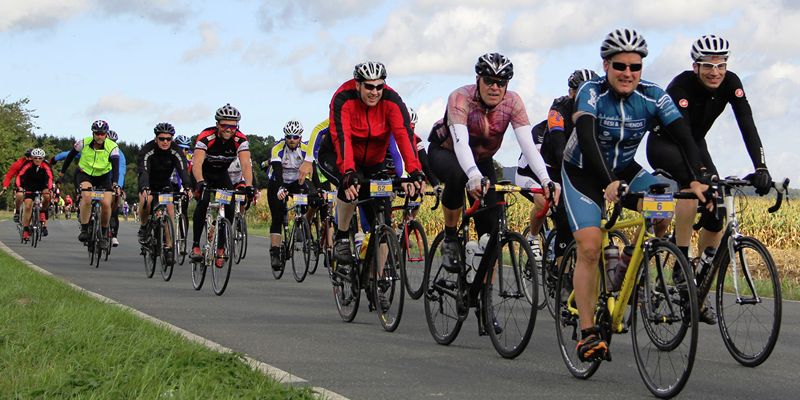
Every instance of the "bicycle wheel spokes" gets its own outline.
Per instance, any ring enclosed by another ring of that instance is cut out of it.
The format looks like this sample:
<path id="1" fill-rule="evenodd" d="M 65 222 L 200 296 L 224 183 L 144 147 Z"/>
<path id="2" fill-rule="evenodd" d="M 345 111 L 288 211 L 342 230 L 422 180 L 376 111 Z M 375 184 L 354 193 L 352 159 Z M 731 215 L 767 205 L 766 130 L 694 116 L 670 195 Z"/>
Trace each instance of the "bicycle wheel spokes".
<path id="1" fill-rule="evenodd" d="M 172 222 L 169 218 L 163 218 L 161 222 L 162 228 L 162 233 L 159 241 L 161 256 L 161 274 L 164 281 L 170 281 L 173 271 L 175 258 L 175 239 L 174 230 Z M 172 263 L 167 263 L 167 253 L 172 253 Z M 170 246 L 167 245 L 167 237 L 173 242 Z"/>
<path id="2" fill-rule="evenodd" d="M 403 278 L 408 295 L 413 299 L 418 299 L 422 296 L 424 288 L 424 282 L 425 264 L 428 253 L 428 245 L 424 230 L 421 224 L 415 220 L 411 220 L 405 227 L 405 231 L 401 233 L 402 237 L 400 239 L 402 252 L 401 265 L 402 278 Z"/>
<path id="3" fill-rule="evenodd" d="M 537 274 L 526 271 L 533 268 L 534 259 L 528 243 L 517 233 L 507 232 L 501 242 L 496 264 L 488 274 L 487 283 L 484 288 L 483 307 L 486 317 L 484 325 L 497 352 L 505 358 L 515 358 L 524 351 L 530 339 L 535 323 L 538 302 L 537 291 Z"/>
<path id="4" fill-rule="evenodd" d="M 350 322 L 354 319 L 358 311 L 361 293 L 361 288 L 357 271 L 353 266 L 339 266 L 332 254 L 329 254 L 330 269 L 328 269 L 333 291 L 334 298 L 338 313 L 344 322 Z"/>
<path id="5" fill-rule="evenodd" d="M 554 295 L 556 310 L 555 324 L 558 342 L 562 358 L 571 374 L 580 379 L 587 379 L 595 373 L 600 365 L 601 361 L 584 362 L 579 359 L 576 350 L 577 344 L 580 339 L 580 330 L 579 317 L 574 298 L 573 287 L 573 280 L 576 258 L 576 245 L 573 241 L 566 249 L 559 268 L 559 272 Z"/>
<path id="6" fill-rule="evenodd" d="M 423 281 L 423 295 L 426 320 L 430 333 L 436 342 L 443 345 L 448 345 L 453 342 L 458 335 L 468 311 L 465 296 L 461 296 L 467 288 L 462 279 L 456 274 L 450 273 L 443 268 L 441 249 L 444 233 L 440 232 L 433 241 L 425 263 L 425 271 Z"/>
<path id="7" fill-rule="evenodd" d="M 633 349 L 640 375 L 648 389 L 658 397 L 672 397 L 680 392 L 690 376 L 695 356 L 698 333 L 698 311 L 693 272 L 686 259 L 675 245 L 666 241 L 659 240 L 652 242 L 645 261 L 640 268 L 639 275 L 633 298 L 634 309 L 631 313 L 632 337 Z"/>
<path id="8" fill-rule="evenodd" d="M 308 261 L 307 254 L 304 250 L 304 245 L 306 241 L 304 229 L 304 218 L 300 218 L 295 220 L 292 230 L 289 248 L 292 265 L 292 270 L 294 278 L 297 282 L 302 282 L 306 277 L 308 270 Z"/>
<path id="9" fill-rule="evenodd" d="M 544 288 L 540 294 L 545 296 L 544 300 L 540 298 L 540 301 L 545 303 L 551 316 L 555 318 L 556 310 L 555 290 L 558 278 L 558 266 L 556 260 L 555 252 L 556 230 L 554 229 L 549 232 L 542 248 L 543 256 L 541 267 L 540 285 Z"/>
<path id="10" fill-rule="evenodd" d="M 735 258 L 727 256 L 723 258 L 718 277 L 716 299 L 719 325 L 723 340 L 728 350 L 737 362 L 750 367 L 758 366 L 769 357 L 777 341 L 780 332 L 782 309 L 781 287 L 775 264 L 767 249 L 754 238 L 746 237 L 740 239 L 735 246 Z"/>
<path id="11" fill-rule="evenodd" d="M 386 331 L 393 332 L 399 325 L 403 313 L 405 291 L 400 269 L 402 261 L 396 237 L 392 229 L 387 225 L 377 233 L 378 237 L 375 243 L 377 251 L 373 256 L 373 271 L 376 277 L 376 283 L 373 287 L 373 296 L 375 300 L 379 318 L 381 324 Z"/>
<path id="12" fill-rule="evenodd" d="M 196 261 L 192 259 L 192 272 L 191 270 L 193 288 L 196 290 L 200 290 L 202 288 L 206 274 L 207 266 L 205 259 L 206 254 L 206 247 L 211 246 L 206 241 L 208 237 L 208 228 L 207 223 L 204 227 L 203 232 L 201 239 L 204 243 L 201 242 L 201 249 L 203 257 L 202 259 Z"/>
<path id="13" fill-rule="evenodd" d="M 233 236 L 231 224 L 228 220 L 222 218 L 217 221 L 217 239 L 218 247 L 214 254 L 216 256 L 212 265 L 212 284 L 214 292 L 218 296 L 223 294 L 226 289 L 229 279 L 233 263 Z M 216 263 L 221 257 L 222 265 L 217 267 Z M 223 250 L 220 256 L 219 249 Z"/>

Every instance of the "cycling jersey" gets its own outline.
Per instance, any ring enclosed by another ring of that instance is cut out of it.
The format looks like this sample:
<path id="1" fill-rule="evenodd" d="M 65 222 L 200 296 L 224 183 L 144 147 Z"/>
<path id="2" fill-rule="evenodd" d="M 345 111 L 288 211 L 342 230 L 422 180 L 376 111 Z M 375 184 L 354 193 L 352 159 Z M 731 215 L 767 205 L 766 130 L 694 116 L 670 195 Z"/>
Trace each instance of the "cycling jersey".
<path id="1" fill-rule="evenodd" d="M 355 171 L 357 166 L 369 167 L 381 164 L 384 160 L 389 143 L 389 135 L 394 136 L 409 173 L 420 171 L 421 167 L 417 157 L 413 131 L 410 127 L 410 116 L 399 94 L 387 85 L 383 89 L 381 98 L 376 106 L 368 107 L 360 98 L 355 80 L 350 80 L 341 85 L 335 93 L 330 104 L 330 132 L 337 157 L 337 166 L 342 174 L 351 171 Z"/>
<path id="2" fill-rule="evenodd" d="M 299 179 L 299 169 L 305 158 L 307 158 L 308 151 L 307 150 L 309 144 L 302 142 L 294 149 L 290 149 L 286 143 L 285 139 L 282 139 L 274 145 L 272 149 L 270 163 L 272 167 L 269 174 L 270 180 L 280 180 L 287 183 L 295 181 Z"/>
<path id="3" fill-rule="evenodd" d="M 235 185 L 244 184 L 245 182 L 242 169 L 240 160 L 238 158 L 232 162 L 228 170 L 228 174 L 232 183 Z M 254 180 L 253 186 L 255 186 L 255 182 Z M 252 160 L 251 162 L 251 168 L 252 166 Z"/>
<path id="4" fill-rule="evenodd" d="M 147 188 L 155 192 L 161 191 L 164 187 L 171 186 L 170 178 L 173 171 L 178 171 L 180 178 L 182 182 L 188 182 L 188 177 L 186 171 L 186 160 L 178 144 L 172 143 L 168 149 L 162 150 L 158 145 L 155 140 L 152 140 L 145 144 L 139 154 L 137 163 L 138 185 L 140 191 Z"/>
<path id="5" fill-rule="evenodd" d="M 201 132 L 196 141 L 194 150 L 204 150 L 206 154 L 203 164 L 203 171 L 204 176 L 207 174 L 219 175 L 226 174 L 231 163 L 237 158 L 239 153 L 245 151 L 249 151 L 249 143 L 247 137 L 238 129 L 233 137 L 225 142 L 219 134 L 216 127 L 209 127 Z"/>
<path id="6" fill-rule="evenodd" d="M 554 100 L 548 113 L 547 119 L 534 126 L 531 131 L 534 141 L 537 145 L 548 169 L 548 174 L 555 180 L 560 180 L 560 171 L 567 139 L 575 127 L 571 118 L 574 107 L 574 100 L 567 95 Z M 523 176 L 534 177 L 534 173 L 529 166 L 524 154 L 521 154 L 518 160 L 518 173 Z"/>
<path id="7" fill-rule="evenodd" d="M 690 125 L 692 136 L 698 141 L 704 138 L 717 118 L 723 111 L 728 103 L 730 104 L 738 124 L 750 158 L 755 168 L 766 168 L 762 144 L 753 120 L 752 111 L 745 94 L 741 80 L 734 72 L 727 71 L 719 87 L 714 90 L 710 90 L 704 86 L 698 76 L 692 71 L 685 71 L 674 78 L 667 88 L 667 92 L 678 106 L 678 109 Z"/>
<path id="8" fill-rule="evenodd" d="M 326 118 L 325 120 L 316 125 L 313 129 L 310 137 L 308 143 L 308 150 L 305 156 L 305 161 L 312 162 L 316 160 L 318 156 L 320 148 L 325 137 L 325 135 L 329 135 L 329 119 Z"/>
<path id="9" fill-rule="evenodd" d="M 53 184 L 53 176 L 51 168 L 47 162 L 42 162 L 38 168 L 31 160 L 22 166 L 16 179 L 16 183 L 17 187 L 32 191 L 40 191 L 52 188 Z"/>
<path id="10" fill-rule="evenodd" d="M 125 155 L 123 151 L 119 151 L 119 170 L 117 183 L 119 187 L 124 187 L 125 177 L 127 169 L 127 164 Z M 67 158 L 70 152 L 71 151 L 64 151 L 57 154 L 51 159 L 55 162 L 61 161 Z M 76 160 L 81 158 L 81 153 L 77 153 L 75 156 Z"/>
<path id="11" fill-rule="evenodd" d="M 12 164 L 6 174 L 3 181 L 3 189 L 7 189 L 11 182 L 14 177 L 18 175 L 20 170 L 25 164 L 29 160 L 25 157 L 21 157 Z"/>

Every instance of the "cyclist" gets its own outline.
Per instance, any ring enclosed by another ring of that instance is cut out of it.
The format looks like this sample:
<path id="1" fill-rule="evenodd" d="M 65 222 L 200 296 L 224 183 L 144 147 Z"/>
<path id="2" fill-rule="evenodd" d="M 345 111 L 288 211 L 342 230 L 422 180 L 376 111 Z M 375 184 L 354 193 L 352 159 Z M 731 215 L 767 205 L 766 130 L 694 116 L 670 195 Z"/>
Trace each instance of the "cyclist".
<path id="1" fill-rule="evenodd" d="M 122 206 L 122 210 L 124 217 L 126 221 L 128 220 L 128 216 L 130 211 L 130 209 L 129 205 L 127 201 L 124 201 Z"/>
<path id="2" fill-rule="evenodd" d="M 120 150 L 115 142 L 107 138 L 109 127 L 108 122 L 101 120 L 97 120 L 91 125 L 92 136 L 77 141 L 67 156 L 59 174 L 59 181 L 63 176 L 68 168 L 77 155 L 81 154 L 76 175 L 76 179 L 81 189 L 106 190 L 102 203 L 101 220 L 102 234 L 99 245 L 103 249 L 108 249 L 109 224 L 111 213 L 112 192 L 119 194 L 120 190 L 118 185 L 119 173 Z M 88 226 L 90 217 L 91 193 L 87 191 L 82 193 L 79 205 L 80 213 L 81 230 L 78 237 L 79 241 L 84 242 L 89 239 Z"/>
<path id="3" fill-rule="evenodd" d="M 568 78 L 568 94 L 554 100 L 548 113 L 547 119 L 534 126 L 531 131 L 534 142 L 541 154 L 547 168 L 548 175 L 556 182 L 561 183 L 561 167 L 563 159 L 563 154 L 567 139 L 572 132 L 574 127 L 571 118 L 574 108 L 574 101 L 579 85 L 590 79 L 599 78 L 594 71 L 587 69 L 580 69 L 572 72 Z M 542 253 L 539 241 L 535 239 L 541 228 L 545 218 L 535 218 L 536 213 L 544 206 L 544 196 L 536 195 L 531 199 L 527 193 L 522 194 L 533 201 L 534 205 L 531 210 L 529 222 L 530 232 L 527 238 L 535 258 L 541 261 Z M 553 217 L 556 223 L 556 239 L 554 255 L 558 259 L 572 239 L 564 211 L 563 204 L 559 204 Z M 524 154 L 520 154 L 514 182 L 521 187 L 541 187 L 541 183 L 525 159 Z"/>
<path id="4" fill-rule="evenodd" d="M 111 246 L 116 247 L 120 244 L 117 237 L 119 228 L 120 201 L 124 198 L 124 192 L 120 190 L 119 194 L 112 199 L 112 211 L 110 223 L 111 233 Z M 126 159 L 123 151 L 119 151 L 119 175 L 117 181 L 117 186 L 124 189 L 124 184 L 127 167 Z M 109 130 L 107 137 L 109 139 L 116 143 L 118 140 L 118 134 L 113 130 Z"/>
<path id="5" fill-rule="evenodd" d="M 0 194 L 4 194 L 14 178 L 18 175 L 20 170 L 25 164 L 31 160 L 31 153 L 33 149 L 27 149 L 23 156 L 18 159 L 11 165 L 4 178 L 2 191 Z M 13 219 L 15 223 L 18 223 L 20 219 L 19 214 L 20 206 L 23 200 L 23 193 L 18 190 L 15 193 L 15 209 Z"/>
<path id="6" fill-rule="evenodd" d="M 282 266 L 280 257 L 281 245 L 281 230 L 286 211 L 285 206 L 283 202 L 289 194 L 295 194 L 307 191 L 307 185 L 299 182 L 299 169 L 307 154 L 307 146 L 302 142 L 303 126 L 298 120 L 290 120 L 283 127 L 284 139 L 279 141 L 272 149 L 272 156 L 269 163 L 270 169 L 267 197 L 271 214 L 270 239 L 271 243 L 270 254 L 272 268 L 279 271 Z"/>
<path id="7" fill-rule="evenodd" d="M 589 80 L 580 86 L 575 101 L 575 111 L 572 117 L 576 132 L 571 135 L 565 148 L 562 175 L 567 216 L 577 245 L 577 258 L 573 280 L 576 303 L 580 317 L 581 338 L 575 350 L 581 360 L 590 360 L 604 357 L 608 352 L 608 344 L 598 335 L 592 318 L 597 297 L 597 267 L 601 249 L 601 235 L 600 222 L 604 201 L 617 202 L 620 180 L 627 180 L 632 191 L 643 191 L 658 181 L 633 159 L 639 144 L 654 119 L 659 119 L 666 132 L 678 141 L 692 166 L 691 190 L 704 202 L 703 191 L 708 188 L 695 178 L 701 175 L 701 164 L 686 123 L 667 94 L 659 86 L 641 79 L 642 60 L 648 53 L 646 40 L 633 29 L 616 29 L 608 34 L 602 43 L 600 51 L 606 76 Z M 660 229 L 665 229 L 667 224 L 661 224 Z"/>
<path id="8" fill-rule="evenodd" d="M 42 222 L 42 236 L 48 236 L 47 225 L 47 211 L 50 204 L 51 192 L 53 185 L 53 178 L 52 171 L 48 163 L 44 160 L 46 155 L 44 150 L 40 148 L 36 148 L 31 151 L 31 161 L 26 163 L 19 171 L 16 180 L 16 185 L 24 194 L 24 214 L 22 218 L 23 234 L 23 240 L 28 240 L 30 237 L 30 224 L 31 218 L 39 218 Z M 42 191 L 42 202 L 40 215 L 31 216 L 31 210 L 34 196 L 31 192 Z"/>
<path id="9" fill-rule="evenodd" d="M 204 228 L 209 198 L 203 195 L 204 189 L 224 189 L 231 190 L 233 186 L 227 171 L 231 163 L 238 158 L 242 166 L 248 196 L 253 197 L 254 189 L 252 185 L 252 168 L 250 160 L 249 143 L 245 134 L 239 130 L 240 112 L 228 103 L 218 109 L 215 114 L 216 125 L 202 131 L 197 138 L 193 155 L 192 173 L 196 183 L 196 194 L 198 198 L 193 217 L 193 231 L 192 260 L 201 261 L 203 257 L 199 245 L 201 236 Z M 224 235 L 222 235 L 223 240 L 218 243 L 216 266 L 221 267 L 224 261 L 222 257 L 224 253 Z M 225 217 L 231 222 L 233 214 L 233 206 L 229 204 L 225 206 Z"/>
<path id="10" fill-rule="evenodd" d="M 186 160 L 186 171 L 189 181 L 185 183 L 183 182 L 178 182 L 180 179 L 177 171 L 173 172 L 173 179 L 178 186 L 176 190 L 182 187 L 194 187 L 193 177 L 191 171 L 192 165 L 191 161 L 192 157 L 191 144 L 190 138 L 184 135 L 176 135 L 174 141 L 174 143 L 181 149 L 182 153 Z M 181 204 L 181 211 L 183 216 L 188 219 L 188 210 L 189 198 L 183 198 Z"/>
<path id="11" fill-rule="evenodd" d="M 708 150 L 705 138 L 715 121 L 727 105 L 731 105 L 751 161 L 755 169 L 752 181 L 757 193 L 763 196 L 770 191 L 771 177 L 765 162 L 764 151 L 741 80 L 735 73 L 727 69 L 730 52 L 729 42 L 720 36 L 704 35 L 692 43 L 690 52 L 693 62 L 691 71 L 684 71 L 673 79 L 666 90 L 690 126 L 693 139 L 699 149 L 702 162 L 711 175 L 719 175 Z M 682 190 L 687 190 L 690 179 L 686 166 L 680 163 L 679 145 L 658 131 L 649 137 L 647 147 L 648 160 L 654 168 L 661 168 L 668 171 L 675 179 Z M 675 243 L 687 257 L 697 208 L 697 200 L 679 200 L 676 207 L 675 232 Z M 698 240 L 698 255 L 708 248 L 716 249 L 719 245 L 723 231 L 723 222 L 711 213 L 703 212 L 701 219 L 702 228 Z M 706 305 L 701 312 L 701 320 L 709 324 L 716 324 L 716 317 L 712 307 Z"/>
<path id="12" fill-rule="evenodd" d="M 444 215 L 445 237 L 442 249 L 443 266 L 449 271 L 457 274 L 463 265 L 458 260 L 460 252 L 457 237 L 457 225 L 460 220 L 464 203 L 464 187 L 469 192 L 470 198 L 484 197 L 488 206 L 497 203 L 496 192 L 487 192 L 488 185 L 497 181 L 493 156 L 499 149 L 507 128 L 511 123 L 524 155 L 546 188 L 551 181 L 541 156 L 537 151 L 530 133 L 531 128 L 523 101 L 517 93 L 506 89 L 514 74 L 513 65 L 509 59 L 498 53 L 488 53 L 479 57 L 475 65 L 476 82 L 457 89 L 450 94 L 444 118 L 435 123 L 430 133 L 428 153 L 433 171 L 445 184 L 442 201 Z M 492 209 L 474 218 L 478 237 L 492 232 L 497 222 L 497 209 Z M 560 189 L 555 189 L 557 198 Z"/>
<path id="13" fill-rule="evenodd" d="M 73 210 L 73 200 L 71 195 L 67 194 L 64 199 L 65 205 L 65 212 L 70 214 Z"/>
<path id="14" fill-rule="evenodd" d="M 424 141 L 415 133 L 415 139 L 417 146 L 418 157 L 425 177 L 431 186 L 435 187 L 441 183 L 432 171 L 429 163 L 427 151 L 426 152 Z M 411 129 L 415 132 L 415 128 L 418 122 L 418 118 L 417 114 L 413 109 L 409 107 L 409 111 L 411 123 Z M 416 210 L 413 214 L 416 215 Z"/>
<path id="15" fill-rule="evenodd" d="M 140 226 L 138 231 L 139 243 L 144 244 L 147 240 L 147 231 L 146 226 L 151 212 L 154 207 L 153 201 L 166 188 L 170 193 L 175 190 L 170 181 L 172 171 L 178 171 L 183 182 L 188 182 L 188 177 L 186 171 L 186 160 L 180 149 L 173 141 L 175 130 L 174 126 L 167 122 L 160 122 L 154 128 L 155 138 L 143 146 L 139 154 L 137 162 L 139 201 L 142 206 L 139 209 Z M 168 250 L 165 254 L 167 264 L 174 264 L 174 252 Z M 174 220 L 174 211 L 172 201 L 166 205 L 170 220 Z M 173 237 L 165 238 L 167 248 L 171 247 Z M 187 197 L 192 192 L 186 187 Z"/>
<path id="16" fill-rule="evenodd" d="M 318 160 L 320 169 L 331 182 L 338 185 L 336 210 L 338 218 L 334 254 L 338 262 L 344 265 L 353 264 L 353 259 L 349 235 L 350 222 L 355 210 L 354 200 L 369 198 L 369 177 L 382 171 L 390 136 L 394 136 L 405 163 L 406 170 L 416 182 L 405 187 L 410 195 L 424 188 L 424 178 L 417 155 L 413 132 L 410 127 L 410 116 L 399 94 L 386 84 L 387 73 L 384 65 L 379 62 L 369 61 L 355 65 L 352 79 L 342 84 L 334 94 L 330 104 L 330 130 L 319 151 Z M 374 220 L 376 206 L 371 202 L 366 210 L 370 220 Z"/>

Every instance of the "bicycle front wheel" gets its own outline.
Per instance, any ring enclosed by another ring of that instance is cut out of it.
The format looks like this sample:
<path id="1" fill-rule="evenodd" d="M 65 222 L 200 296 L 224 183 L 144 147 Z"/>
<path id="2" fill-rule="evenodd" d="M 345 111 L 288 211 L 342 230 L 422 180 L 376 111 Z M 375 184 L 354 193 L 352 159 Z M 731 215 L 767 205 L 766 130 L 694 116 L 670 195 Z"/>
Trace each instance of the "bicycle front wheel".
<path id="1" fill-rule="evenodd" d="M 162 227 L 159 243 L 161 251 L 161 273 L 163 281 L 169 281 L 173 273 L 175 257 L 175 237 L 173 224 L 169 218 L 163 218 L 160 224 Z M 167 257 L 167 253 L 172 253 L 172 263 L 168 263 Z M 172 246 L 167 247 L 167 237 L 173 242 Z"/>
<path id="2" fill-rule="evenodd" d="M 424 229 L 418 221 L 412 220 L 407 223 L 401 233 L 404 236 L 400 238 L 402 251 L 401 266 L 402 277 L 408 294 L 412 299 L 417 300 L 422 296 L 424 288 L 425 265 L 428 255 L 428 244 Z"/>
<path id="3" fill-rule="evenodd" d="M 188 217 L 182 214 L 177 220 L 178 229 L 177 229 L 176 250 L 178 256 L 177 260 L 178 260 L 179 265 L 183 265 L 185 261 L 187 254 L 187 244 L 188 222 Z"/>
<path id="4" fill-rule="evenodd" d="M 147 236 L 148 236 L 148 240 L 146 244 L 142 246 L 142 251 L 144 259 L 144 263 L 146 276 L 149 279 L 153 277 L 158 258 L 153 242 L 155 241 L 156 236 L 156 229 L 151 227 L 149 223 L 147 227 L 148 231 Z"/>
<path id="5" fill-rule="evenodd" d="M 699 315 L 693 271 L 688 262 L 676 245 L 668 241 L 656 239 L 649 242 L 646 258 L 639 268 L 637 283 L 632 294 L 631 329 L 633 349 L 640 375 L 648 389 L 654 395 L 661 398 L 669 398 L 678 394 L 686 384 L 691 373 L 696 352 L 698 333 L 698 321 Z"/>
<path id="6" fill-rule="evenodd" d="M 716 299 L 719 326 L 723 341 L 733 358 L 743 366 L 754 367 L 766 361 L 774 348 L 780 332 L 782 311 L 782 303 L 781 286 L 774 261 L 766 247 L 756 239 L 751 237 L 744 237 L 737 240 L 734 246 L 735 257 L 731 257 L 726 250 L 723 256 L 717 280 Z"/>
<path id="7" fill-rule="evenodd" d="M 517 232 L 505 232 L 502 236 L 493 258 L 497 263 L 487 271 L 487 276 L 482 297 L 482 305 L 485 317 L 484 326 L 497 352 L 504 358 L 513 359 L 522 353 L 529 343 L 535 324 L 538 307 L 538 283 L 537 274 L 532 272 L 536 263 L 528 242 Z"/>
<path id="8" fill-rule="evenodd" d="M 232 249 L 233 247 L 233 254 L 234 262 L 238 265 L 242 259 L 243 249 L 243 235 L 241 231 L 241 225 L 242 217 L 240 214 L 236 214 L 233 219 L 233 239 L 234 243 Z"/>
<path id="9" fill-rule="evenodd" d="M 560 264 L 554 295 L 556 310 L 556 316 L 555 321 L 557 338 L 562 358 L 571 374 L 580 379 L 587 379 L 595 373 L 601 364 L 601 359 L 589 362 L 584 362 L 579 359 L 576 350 L 577 344 L 580 339 L 580 321 L 573 289 L 573 279 L 577 255 L 576 243 L 573 241 L 565 251 Z"/>
<path id="10" fill-rule="evenodd" d="M 200 260 L 191 260 L 192 264 L 192 269 L 191 273 L 193 288 L 198 291 L 202 288 L 206 274 L 207 266 L 205 259 L 207 251 L 207 247 L 213 245 L 206 242 L 201 245 L 202 257 Z M 206 241 L 208 237 L 208 224 L 206 223 L 204 227 L 202 237 L 201 235 L 202 240 Z"/>
<path id="11" fill-rule="evenodd" d="M 343 321 L 350 322 L 354 319 L 358 311 L 361 294 L 361 286 L 358 271 L 355 265 L 345 266 L 340 266 L 333 255 L 330 252 L 327 256 L 329 263 L 328 271 L 332 286 L 336 306 L 339 314 Z"/>
<path id="12" fill-rule="evenodd" d="M 310 254 L 306 249 L 306 245 L 308 233 L 308 224 L 304 217 L 300 217 L 295 219 L 292 230 L 289 248 L 292 265 L 292 270 L 294 278 L 298 283 L 303 282 L 307 274 L 310 261 Z"/>
<path id="13" fill-rule="evenodd" d="M 231 224 L 227 219 L 222 218 L 217 221 L 217 231 L 216 229 L 218 247 L 214 253 L 216 257 L 212 267 L 212 286 L 215 294 L 219 296 L 223 294 L 228 284 L 233 262 L 233 236 Z M 218 266 L 219 259 L 223 262 Z M 225 245 L 218 245 L 223 242 Z"/>
<path id="14" fill-rule="evenodd" d="M 397 238 L 393 230 L 389 226 L 383 225 L 377 232 L 377 240 L 374 244 L 377 251 L 373 251 L 372 275 L 376 277 L 376 284 L 372 286 L 373 293 L 380 322 L 384 329 L 389 332 L 395 331 L 399 325 L 403 313 L 405 291 L 401 271 L 402 260 L 398 246 Z"/>
<path id="15" fill-rule="evenodd" d="M 432 242 L 428 256 L 425 260 L 425 268 L 423 284 L 423 296 L 426 319 L 429 330 L 436 343 L 443 345 L 448 345 L 453 342 L 458 335 L 465 319 L 468 314 L 468 306 L 466 296 L 467 286 L 463 276 L 456 273 L 450 273 L 443 266 L 442 248 L 444 232 L 440 232 Z"/>

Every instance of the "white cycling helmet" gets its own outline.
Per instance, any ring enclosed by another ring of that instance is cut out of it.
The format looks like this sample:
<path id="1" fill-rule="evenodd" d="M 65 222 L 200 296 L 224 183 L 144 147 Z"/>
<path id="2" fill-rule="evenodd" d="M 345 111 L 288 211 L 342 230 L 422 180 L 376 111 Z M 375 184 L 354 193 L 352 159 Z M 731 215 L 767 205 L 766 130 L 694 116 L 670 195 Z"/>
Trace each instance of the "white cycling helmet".
<path id="1" fill-rule="evenodd" d="M 385 80 L 387 76 L 386 68 L 382 63 L 374 61 L 368 61 L 363 63 L 357 64 L 354 68 L 353 76 L 356 81 L 361 82 L 365 81 L 383 79 Z"/>
<path id="2" fill-rule="evenodd" d="M 408 110 L 410 118 L 410 123 L 416 125 L 418 121 L 418 117 L 416 111 L 415 113 L 414 109 L 409 107 Z"/>
<path id="3" fill-rule="evenodd" d="M 601 46 L 601 58 L 606 59 L 618 53 L 625 52 L 635 52 L 639 54 L 644 58 L 648 53 L 647 44 L 643 36 L 634 30 L 625 28 L 623 29 L 616 29 L 609 33 L 604 40 Z"/>
<path id="4" fill-rule="evenodd" d="M 302 135 L 304 130 L 302 125 L 300 121 L 294 120 L 289 120 L 285 125 L 283 129 L 285 136 L 294 135 Z"/>
<path id="5" fill-rule="evenodd" d="M 46 155 L 45 151 L 43 149 L 39 148 L 36 148 L 31 151 L 31 157 L 38 158 L 44 158 Z"/>
<path id="6" fill-rule="evenodd" d="M 729 56 L 729 42 L 721 37 L 713 35 L 704 35 L 696 40 L 691 47 L 691 56 L 694 62 L 697 62 L 700 58 L 708 56 L 723 56 L 726 60 Z"/>
<path id="7" fill-rule="evenodd" d="M 221 107 L 217 110 L 215 114 L 215 118 L 217 121 L 224 120 L 241 121 L 241 115 L 239 111 L 228 103 L 226 105 Z"/>

